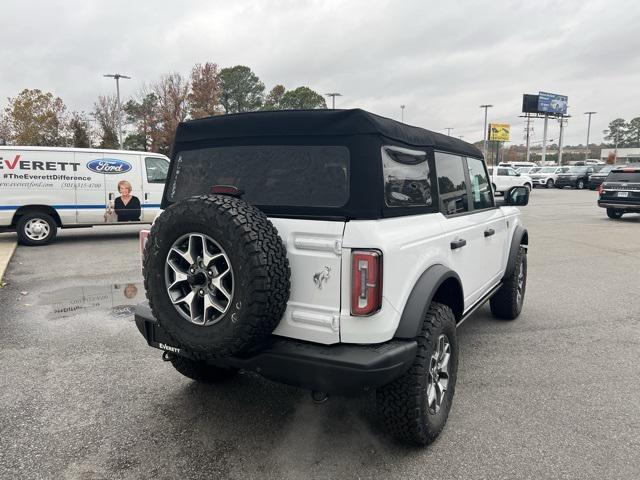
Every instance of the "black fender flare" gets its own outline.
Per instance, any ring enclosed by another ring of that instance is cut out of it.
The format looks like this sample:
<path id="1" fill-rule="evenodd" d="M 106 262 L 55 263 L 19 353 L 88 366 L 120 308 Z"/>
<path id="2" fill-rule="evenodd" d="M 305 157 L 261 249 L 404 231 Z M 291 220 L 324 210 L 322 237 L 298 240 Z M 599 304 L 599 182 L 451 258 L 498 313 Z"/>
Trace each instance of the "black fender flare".
<path id="1" fill-rule="evenodd" d="M 528 231 L 521 225 L 517 225 L 513 234 L 511 242 L 507 264 L 503 278 L 504 279 L 508 278 L 513 272 L 515 268 L 515 263 L 519 248 L 522 245 L 528 245 Z"/>
<path id="2" fill-rule="evenodd" d="M 399 324 L 394 336 L 396 338 L 412 339 L 418 335 L 425 317 L 428 309 L 439 287 L 446 281 L 454 278 L 460 287 L 460 295 L 462 292 L 462 285 L 458 275 L 447 267 L 441 264 L 435 264 L 422 273 L 412 290 L 404 307 Z M 461 294 L 461 298 L 458 300 L 463 309 L 464 302 Z M 458 312 L 461 317 L 462 311 Z"/>

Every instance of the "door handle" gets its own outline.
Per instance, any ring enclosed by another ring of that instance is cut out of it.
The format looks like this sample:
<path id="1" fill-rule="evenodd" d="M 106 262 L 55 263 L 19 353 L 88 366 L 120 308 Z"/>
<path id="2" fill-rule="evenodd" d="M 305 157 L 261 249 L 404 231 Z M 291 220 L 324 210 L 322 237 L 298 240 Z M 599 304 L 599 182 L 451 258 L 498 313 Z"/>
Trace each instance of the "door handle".
<path id="1" fill-rule="evenodd" d="M 145 193 L 144 196 L 145 200 L 148 200 L 149 198 L 149 193 Z"/>
<path id="2" fill-rule="evenodd" d="M 490 228 L 484 231 L 484 237 L 489 237 L 495 234 L 495 230 L 492 228 Z"/>
<path id="3" fill-rule="evenodd" d="M 450 246 L 452 250 L 454 250 L 462 247 L 466 245 L 466 243 L 467 243 L 465 239 L 460 239 L 452 241 L 451 240 Z"/>

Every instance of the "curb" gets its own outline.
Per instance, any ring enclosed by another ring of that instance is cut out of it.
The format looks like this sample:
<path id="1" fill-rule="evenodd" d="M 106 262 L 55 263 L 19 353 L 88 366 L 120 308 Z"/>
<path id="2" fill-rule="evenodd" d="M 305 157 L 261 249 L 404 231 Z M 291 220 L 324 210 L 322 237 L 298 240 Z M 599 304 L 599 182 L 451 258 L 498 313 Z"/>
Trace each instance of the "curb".
<path id="1" fill-rule="evenodd" d="M 0 286 L 7 267 L 15 251 L 17 244 L 15 240 L 8 238 L 0 238 Z"/>

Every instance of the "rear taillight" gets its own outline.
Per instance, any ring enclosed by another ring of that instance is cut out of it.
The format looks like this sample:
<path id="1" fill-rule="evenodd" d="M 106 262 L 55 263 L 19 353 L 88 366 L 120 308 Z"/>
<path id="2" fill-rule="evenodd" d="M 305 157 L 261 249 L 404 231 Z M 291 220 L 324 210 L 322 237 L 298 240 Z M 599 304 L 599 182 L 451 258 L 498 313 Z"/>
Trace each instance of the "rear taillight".
<path id="1" fill-rule="evenodd" d="M 352 280 L 351 303 L 351 314 L 357 316 L 365 316 L 373 313 L 380 309 L 382 300 L 382 253 L 375 250 L 352 250 Z"/>

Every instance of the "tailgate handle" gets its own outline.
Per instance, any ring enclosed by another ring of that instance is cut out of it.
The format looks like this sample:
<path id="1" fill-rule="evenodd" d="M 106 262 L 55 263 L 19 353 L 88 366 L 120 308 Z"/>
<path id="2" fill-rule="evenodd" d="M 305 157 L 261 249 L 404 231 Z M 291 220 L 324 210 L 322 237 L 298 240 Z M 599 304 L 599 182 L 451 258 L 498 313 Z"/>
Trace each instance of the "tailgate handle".
<path id="1" fill-rule="evenodd" d="M 492 228 L 490 228 L 484 231 L 484 237 L 489 237 L 495 234 L 495 230 Z"/>
<path id="2" fill-rule="evenodd" d="M 466 243 L 467 243 L 465 239 L 460 239 L 452 241 L 451 240 L 450 246 L 452 250 L 454 250 L 462 247 L 466 245 Z"/>

